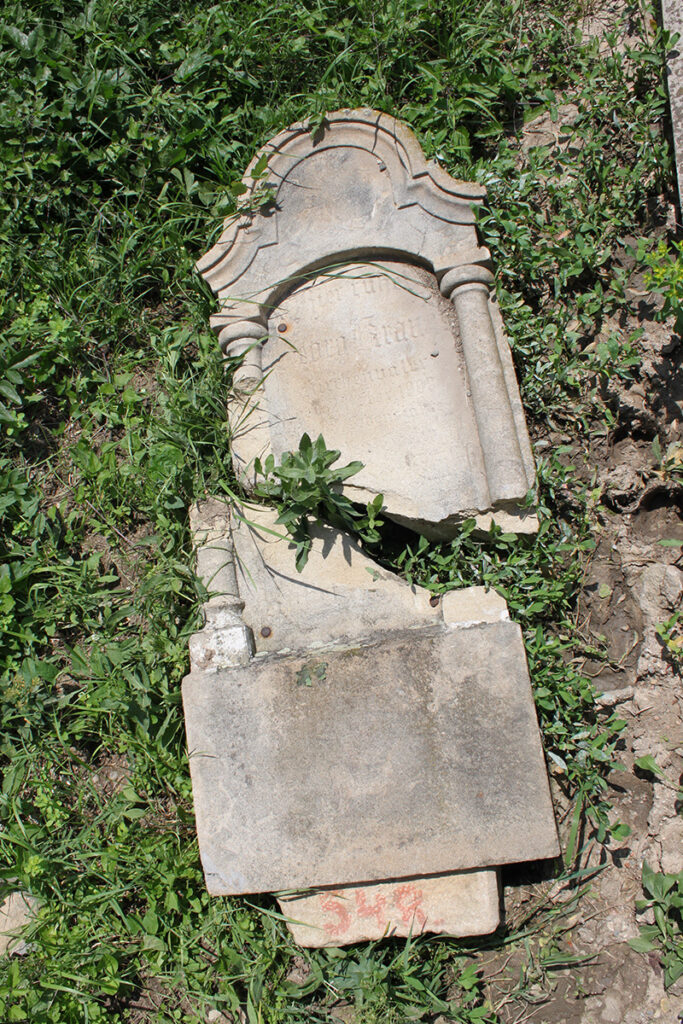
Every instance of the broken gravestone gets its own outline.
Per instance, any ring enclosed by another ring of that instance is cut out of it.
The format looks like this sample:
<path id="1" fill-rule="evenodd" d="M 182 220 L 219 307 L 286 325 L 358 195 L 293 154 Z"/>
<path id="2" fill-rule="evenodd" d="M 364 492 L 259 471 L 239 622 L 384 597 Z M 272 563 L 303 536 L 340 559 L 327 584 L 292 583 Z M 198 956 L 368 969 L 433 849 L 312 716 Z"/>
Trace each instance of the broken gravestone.
<path id="1" fill-rule="evenodd" d="M 461 935 L 491 932 L 499 921 L 497 870 L 501 864 L 557 856 L 557 837 L 521 634 L 498 595 L 473 587 L 436 600 L 375 565 L 350 537 L 329 526 L 315 526 L 309 562 L 299 574 L 273 510 L 209 500 L 192 512 L 200 575 L 209 591 L 205 627 L 190 643 L 192 669 L 183 690 L 199 843 L 208 889 L 217 894 L 278 891 L 296 940 L 309 946 L 428 931 Z M 350 498 L 364 502 L 381 492 L 387 515 L 430 537 L 449 537 L 466 517 L 527 532 L 536 526 L 527 498 L 533 483 L 533 462 L 509 350 L 490 288 L 488 252 L 478 246 L 472 206 L 484 198 L 480 187 L 455 181 L 425 159 L 410 131 L 385 115 L 363 110 L 333 113 L 315 136 L 303 125 L 293 126 L 266 146 L 247 172 L 247 203 L 199 266 L 222 303 L 213 321 L 222 347 L 236 365 L 230 414 L 236 470 L 248 492 L 256 481 L 255 460 L 297 449 L 302 433 L 317 435 L 365 468 L 343 486 Z"/>

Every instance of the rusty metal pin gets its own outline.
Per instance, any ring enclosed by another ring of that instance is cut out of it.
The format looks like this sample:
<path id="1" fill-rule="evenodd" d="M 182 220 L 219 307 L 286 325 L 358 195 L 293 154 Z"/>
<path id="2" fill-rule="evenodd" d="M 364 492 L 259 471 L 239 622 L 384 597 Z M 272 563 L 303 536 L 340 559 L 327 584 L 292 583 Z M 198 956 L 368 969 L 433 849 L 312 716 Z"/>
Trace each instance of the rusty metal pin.
<path id="1" fill-rule="evenodd" d="M 265 626 L 261 628 L 260 632 L 262 637 L 267 638 L 271 636 L 272 632 L 271 628 L 269 626 Z"/>
<path id="2" fill-rule="evenodd" d="M 278 332 L 283 333 L 287 331 L 287 324 L 283 322 L 279 324 L 277 328 Z"/>

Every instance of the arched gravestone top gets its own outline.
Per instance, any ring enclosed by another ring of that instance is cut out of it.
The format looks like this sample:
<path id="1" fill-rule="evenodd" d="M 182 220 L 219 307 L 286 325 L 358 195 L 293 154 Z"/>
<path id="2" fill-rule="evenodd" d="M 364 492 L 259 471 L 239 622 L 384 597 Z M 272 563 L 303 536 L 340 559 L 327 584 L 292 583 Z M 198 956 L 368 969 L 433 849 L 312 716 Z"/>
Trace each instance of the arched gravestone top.
<path id="1" fill-rule="evenodd" d="M 249 488 L 255 458 L 296 448 L 303 433 L 323 434 L 329 447 L 341 449 L 343 461 L 360 460 L 365 468 L 344 485 L 352 500 L 365 501 L 381 491 L 388 515 L 430 536 L 448 536 L 464 517 L 475 516 L 487 526 L 492 517 L 507 529 L 533 530 L 537 520 L 521 506 L 534 480 L 534 466 L 509 348 L 490 288 L 489 252 L 477 243 L 474 208 L 485 197 L 482 186 L 454 180 L 434 163 L 428 163 L 410 130 L 389 116 L 371 110 L 342 110 L 330 115 L 313 135 L 306 124 L 295 125 L 275 137 L 255 157 L 243 178 L 247 189 L 242 213 L 228 220 L 218 241 L 197 265 L 221 302 L 211 322 L 228 357 L 241 357 L 230 414 L 236 470 Z"/>

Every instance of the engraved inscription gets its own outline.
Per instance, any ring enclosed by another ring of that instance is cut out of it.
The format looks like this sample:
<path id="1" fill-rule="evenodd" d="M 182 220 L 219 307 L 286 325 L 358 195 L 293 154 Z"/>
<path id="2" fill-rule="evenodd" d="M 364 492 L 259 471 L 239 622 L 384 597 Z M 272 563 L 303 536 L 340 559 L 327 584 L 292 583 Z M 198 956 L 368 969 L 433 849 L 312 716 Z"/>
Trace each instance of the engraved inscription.
<path id="1" fill-rule="evenodd" d="M 313 358 L 334 357 L 341 358 L 347 356 L 359 346 L 369 346 L 373 348 L 400 348 L 402 352 L 412 356 L 417 354 L 417 344 L 419 333 L 417 322 L 411 320 L 390 324 L 378 324 L 369 317 L 366 323 L 359 323 L 349 330 L 345 334 L 312 341 L 310 345 L 310 353 Z"/>
<path id="2" fill-rule="evenodd" d="M 263 352 L 263 366 L 273 452 L 278 456 L 297 447 L 304 430 L 312 436 L 322 433 L 329 448 L 340 448 L 343 460 L 360 460 L 365 468 L 346 483 L 347 492 L 361 500 L 383 492 L 388 513 L 411 514 L 415 492 L 434 523 L 444 519 L 455 506 L 464 510 L 487 507 L 487 485 L 453 308 L 440 294 L 434 276 L 421 268 L 397 262 L 346 265 L 323 273 L 295 288 L 271 315 L 268 340 Z M 283 320 L 288 326 L 285 338 L 277 328 Z"/>

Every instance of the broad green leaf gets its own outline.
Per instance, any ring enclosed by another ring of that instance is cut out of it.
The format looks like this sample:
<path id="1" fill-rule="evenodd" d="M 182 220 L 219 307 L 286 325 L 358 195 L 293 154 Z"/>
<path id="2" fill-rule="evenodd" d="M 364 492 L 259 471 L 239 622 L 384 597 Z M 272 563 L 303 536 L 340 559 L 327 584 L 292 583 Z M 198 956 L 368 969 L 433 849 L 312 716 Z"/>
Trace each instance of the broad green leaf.
<path id="1" fill-rule="evenodd" d="M 639 769 L 653 774 L 657 776 L 661 776 L 664 774 L 655 761 L 652 755 L 645 755 L 634 760 L 634 766 Z"/>
<path id="2" fill-rule="evenodd" d="M 648 953 L 656 949 L 657 947 L 656 943 L 642 936 L 641 936 L 627 940 L 629 945 L 629 946 L 637 952 L 644 953 Z"/>

